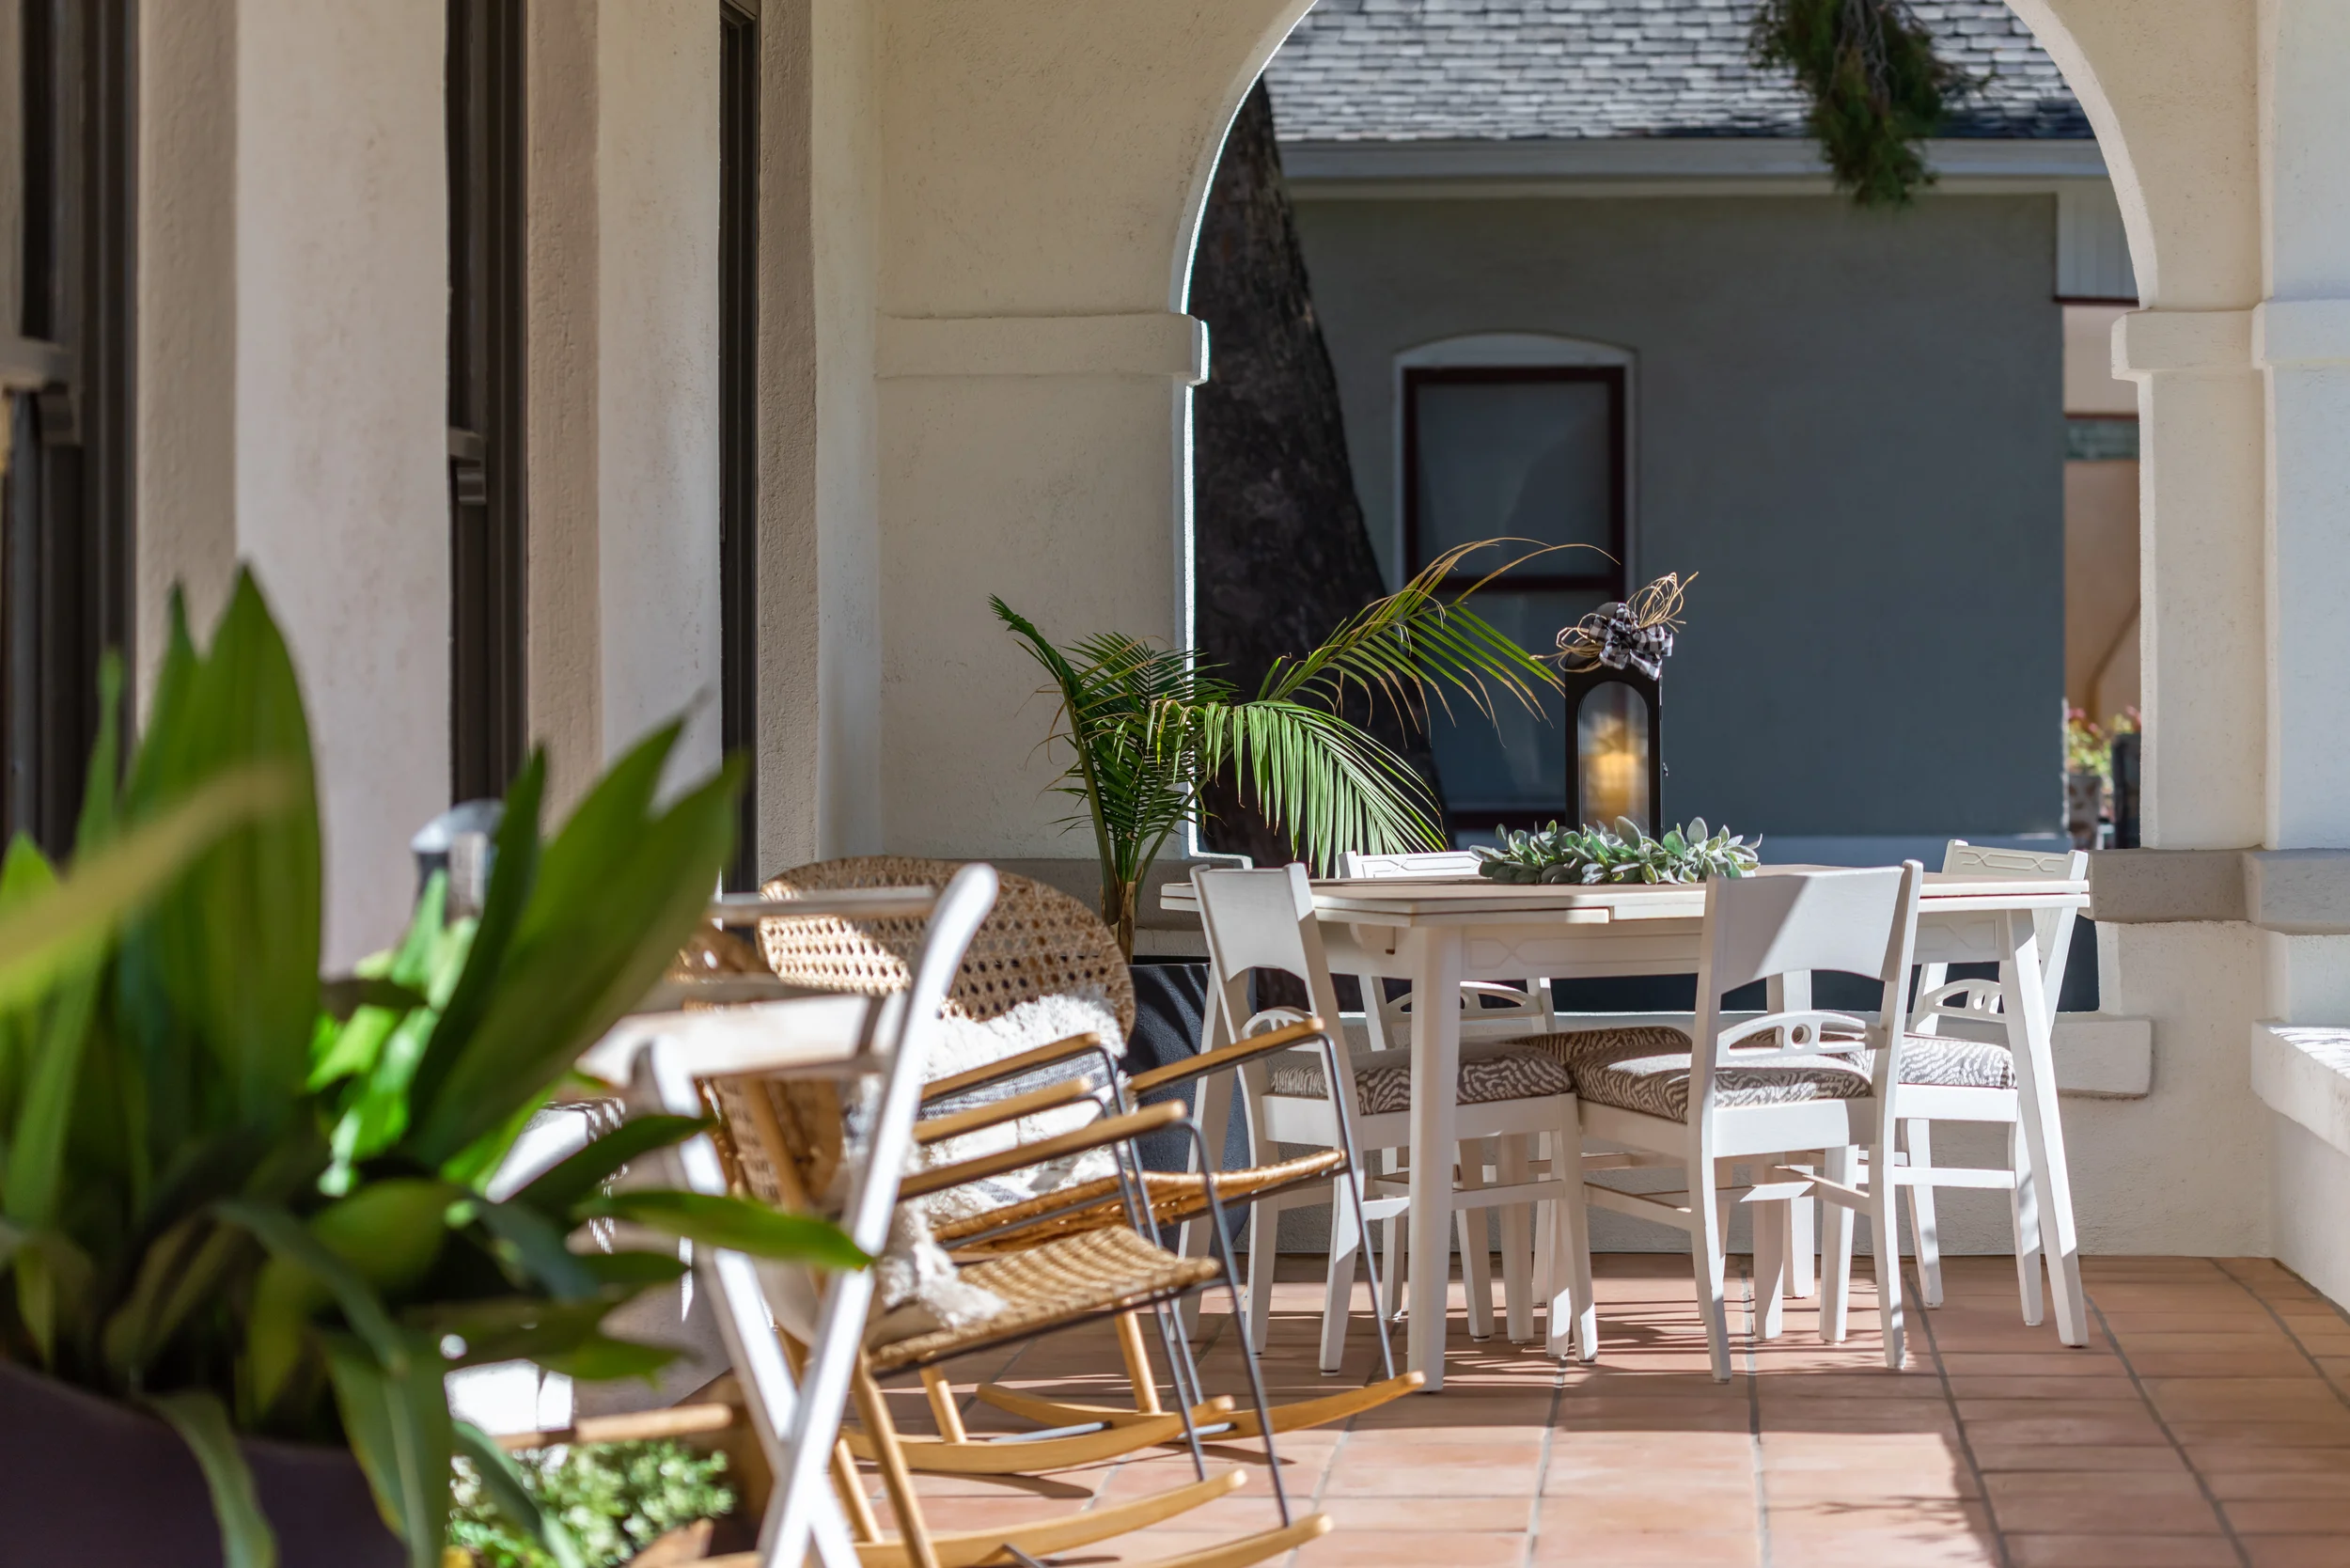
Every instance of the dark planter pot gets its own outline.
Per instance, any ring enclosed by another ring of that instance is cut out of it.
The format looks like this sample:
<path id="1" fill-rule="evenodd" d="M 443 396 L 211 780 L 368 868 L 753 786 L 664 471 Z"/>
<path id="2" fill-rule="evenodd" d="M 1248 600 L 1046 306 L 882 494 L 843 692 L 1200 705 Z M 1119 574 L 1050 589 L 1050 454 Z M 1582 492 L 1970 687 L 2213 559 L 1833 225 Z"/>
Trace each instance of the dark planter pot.
<path id="1" fill-rule="evenodd" d="M 157 1418 L 0 1362 L 0 1560 L 28 1563 L 79 1563 L 162 1568 L 222 1568 L 218 1529 L 201 1473 L 179 1435 Z M 241 1444 L 255 1476 L 258 1497 L 277 1535 L 280 1568 L 404 1568 L 407 1554 L 381 1519 L 362 1472 L 346 1450 L 253 1439 Z"/>

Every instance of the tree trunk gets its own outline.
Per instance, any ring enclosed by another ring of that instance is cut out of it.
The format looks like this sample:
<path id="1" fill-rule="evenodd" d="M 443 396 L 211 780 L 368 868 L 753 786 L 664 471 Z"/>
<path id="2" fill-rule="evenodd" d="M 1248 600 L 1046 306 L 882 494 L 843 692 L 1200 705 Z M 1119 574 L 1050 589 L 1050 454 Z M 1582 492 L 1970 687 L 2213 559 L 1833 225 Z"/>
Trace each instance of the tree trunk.
<path id="1" fill-rule="evenodd" d="M 1194 400 L 1197 641 L 1207 661 L 1250 696 L 1277 657 L 1305 652 L 1386 590 L 1354 485 L 1335 373 L 1313 306 L 1292 207 L 1283 185 L 1271 100 L 1261 79 L 1241 108 L 1225 144 L 1206 209 L 1194 265 L 1190 309 L 1209 324 L 1211 375 Z M 1292 859 L 1287 835 L 1274 832 L 1229 777 L 1209 791 L 1209 843 L 1274 865 Z M 1425 737 L 1385 704 L 1353 703 L 1347 715 L 1403 755 L 1435 792 L 1436 775 Z"/>

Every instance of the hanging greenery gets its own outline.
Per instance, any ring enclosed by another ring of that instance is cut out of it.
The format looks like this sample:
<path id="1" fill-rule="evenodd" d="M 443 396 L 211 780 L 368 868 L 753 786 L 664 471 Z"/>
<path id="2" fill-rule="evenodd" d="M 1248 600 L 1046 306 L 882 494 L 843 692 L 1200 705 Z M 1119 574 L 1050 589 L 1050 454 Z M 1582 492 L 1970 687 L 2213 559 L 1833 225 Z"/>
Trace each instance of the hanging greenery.
<path id="1" fill-rule="evenodd" d="M 1810 103 L 1807 123 L 1819 141 L 1837 181 L 1861 206 L 1903 206 L 1934 177 L 1925 163 L 1921 143 L 1938 130 L 1950 105 L 1977 84 L 1936 55 L 1931 32 L 1911 14 L 1905 0 L 1762 0 L 1750 36 L 1750 56 L 1759 68 L 1791 70 Z"/>

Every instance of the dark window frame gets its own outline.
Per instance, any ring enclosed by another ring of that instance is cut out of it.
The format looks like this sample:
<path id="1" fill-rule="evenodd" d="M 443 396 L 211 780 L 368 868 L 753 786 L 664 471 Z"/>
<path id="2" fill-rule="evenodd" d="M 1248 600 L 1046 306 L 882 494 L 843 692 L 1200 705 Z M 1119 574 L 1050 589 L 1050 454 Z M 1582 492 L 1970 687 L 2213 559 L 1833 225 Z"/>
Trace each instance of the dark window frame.
<path id="1" fill-rule="evenodd" d="M 1562 572 L 1541 563 L 1574 559 L 1579 553 L 1540 557 L 1532 566 L 1514 570 L 1495 585 L 1516 592 L 1600 591 L 1619 599 L 1624 594 L 1628 512 L 1628 375 L 1623 366 L 1535 366 L 1528 367 L 1406 367 L 1402 373 L 1402 498 L 1404 576 L 1416 573 L 1434 558 L 1421 548 L 1418 392 L 1426 386 L 1599 383 L 1609 390 L 1609 537 L 1606 547 L 1615 560 L 1608 570 L 1596 572 Z M 1448 587 L 1464 588 L 1480 579 L 1487 568 L 1451 574 Z"/>
<path id="2" fill-rule="evenodd" d="M 503 795 L 525 756 L 527 512 L 526 463 L 526 46 L 523 0 L 447 0 L 446 116 L 449 209 L 448 447 L 450 494 L 450 786 L 454 801 Z"/>
<path id="3" fill-rule="evenodd" d="M 0 545 L 0 819 L 57 855 L 70 845 L 100 719 L 99 668 L 107 651 L 132 656 L 135 474 L 134 396 L 137 13 L 135 0 L 20 0 L 23 77 L 21 312 L 0 337 L 0 384 L 9 392 L 10 452 Z M 118 719 L 128 719 L 128 682 Z"/>
<path id="4" fill-rule="evenodd" d="M 758 884 L 758 665 L 759 400 L 758 389 L 760 39 L 757 0 L 721 0 L 720 124 L 719 343 L 721 745 L 744 761 L 736 850 L 725 880 L 730 888 L 749 889 Z"/>

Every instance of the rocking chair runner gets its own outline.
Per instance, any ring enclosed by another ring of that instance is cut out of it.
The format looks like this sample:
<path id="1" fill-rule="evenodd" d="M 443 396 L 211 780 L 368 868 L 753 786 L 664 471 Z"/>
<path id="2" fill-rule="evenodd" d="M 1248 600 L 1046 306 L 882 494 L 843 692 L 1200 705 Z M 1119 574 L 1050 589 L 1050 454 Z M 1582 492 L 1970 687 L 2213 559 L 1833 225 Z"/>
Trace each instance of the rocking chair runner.
<path id="1" fill-rule="evenodd" d="M 978 1021 L 996 1017 L 1039 997 L 1061 993 L 1098 996 L 1130 1032 L 1136 1013 L 1132 982 L 1113 936 L 1090 909 L 1055 887 L 1001 872 L 1002 892 L 960 967 L 948 1008 Z M 925 1105 L 941 1107 L 1042 1074 L 1070 1074 L 1095 1064 L 1121 1110 L 1133 1111 L 1139 1097 L 1242 1066 L 1266 1052 L 1318 1043 L 1325 1055 L 1339 1047 L 1318 1021 L 1125 1078 L 1105 1043 L 1090 1036 L 1073 1037 L 925 1086 Z M 760 927 L 764 956 L 774 976 L 789 983 L 887 988 L 899 981 L 914 933 L 911 922 L 806 920 L 769 917 Z M 1157 1226 L 1207 1218 L 1213 1208 L 1290 1194 L 1315 1184 L 1329 1186 L 1334 1201 L 1360 1200 L 1360 1180 L 1337 1149 L 1205 1178 L 1217 1163 L 1202 1146 L 1193 1172 L 1137 1171 Z M 966 1257 L 988 1257 L 1058 1237 L 1132 1223 L 1120 1182 L 1105 1178 L 941 1225 L 936 1237 Z M 1048 1442 L 1098 1441 L 1120 1428 L 1129 1436 L 1165 1418 L 1138 1325 L 1120 1326 L 1134 1403 L 1122 1408 L 1046 1400 L 985 1384 L 976 1391 L 980 1401 L 1056 1428 L 1100 1429 Z M 761 888 L 770 901 L 844 889 L 942 884 L 958 863 L 909 857 L 865 857 L 816 863 L 785 872 Z M 1382 1377 L 1360 1390 L 1282 1404 L 1268 1413 L 1271 1432 L 1303 1430 L 1339 1420 L 1410 1392 L 1425 1381 L 1417 1372 L 1396 1375 L 1384 1325 L 1373 1313 L 1381 1349 Z M 916 1466 L 1002 1474 L 1033 1470 L 1036 1439 L 955 1450 L 961 1421 L 939 1379 L 932 1382 L 932 1408 L 948 1445 L 921 1447 Z M 1266 1422 L 1202 1400 L 1190 1412 L 1227 1436 L 1261 1437 Z M 1084 1089 L 1065 1075 L 1017 1098 L 1031 1111 L 1075 1101 Z M 941 1124 L 983 1113 L 983 1105 L 924 1122 L 944 1137 L 968 1128 Z"/>
<path id="2" fill-rule="evenodd" d="M 1160 1254 L 1128 1232 L 1135 1244 L 1060 1252 L 1057 1273 L 1038 1267 L 1043 1249 L 1025 1260 L 1026 1278 L 1002 1280 L 1019 1323 L 993 1322 L 951 1344 L 929 1335 L 870 1354 L 863 1343 L 874 1271 L 819 1278 L 803 1269 L 755 1268 L 738 1253 L 704 1253 L 696 1262 L 717 1299 L 722 1328 L 777 1482 L 760 1552 L 723 1560 L 734 1568 L 796 1568 L 811 1544 L 825 1568 L 961 1568 L 1078 1547 L 1169 1517 L 1234 1489 L 1240 1472 L 1225 1472 L 1144 1499 L 1029 1525 L 949 1534 L 929 1530 L 897 1435 L 876 1387 L 875 1375 L 1131 1306 L 1145 1306 L 1193 1284 L 1201 1265 Z M 885 1082 L 858 1149 L 847 1149 L 838 1120 L 811 1121 L 830 1128 L 836 1168 L 846 1165 L 844 1224 L 869 1252 L 881 1247 L 913 1137 L 923 1056 L 947 987 L 947 970 L 983 912 L 995 874 L 978 866 L 957 874 L 933 917 L 935 942 L 916 957 L 903 1002 L 885 1003 L 878 1014 L 899 1024 L 893 1050 L 861 1058 L 865 1072 L 883 1071 Z M 784 1137 L 776 1105 L 816 1110 L 823 1094 L 774 1093 L 776 1079 L 697 1084 L 664 1040 L 639 1055 L 634 1075 L 637 1099 L 676 1114 L 698 1113 L 713 1087 L 730 1113 L 726 1126 L 739 1177 L 763 1168 L 773 1198 L 790 1199 L 809 1167 Z M 854 1396 L 903 1533 L 883 1536 L 835 1436 L 840 1404 Z M 1328 1518 L 1315 1515 L 1181 1560 L 1184 1568 L 1244 1568 L 1326 1532 Z M 697 1191 L 724 1191 L 730 1184 L 719 1138 L 694 1139 L 669 1156 Z M 1112 1118 L 1086 1132 L 1109 1146 L 1172 1118 Z M 924 1173 L 916 1181 L 932 1191 L 974 1177 L 987 1160 Z M 834 1507 L 818 1506 L 829 1462 Z"/>

